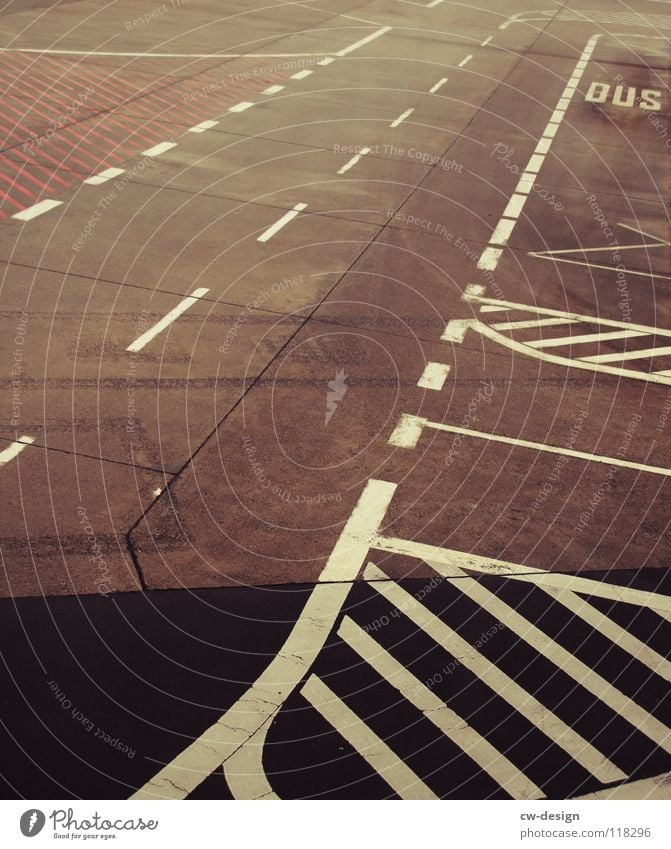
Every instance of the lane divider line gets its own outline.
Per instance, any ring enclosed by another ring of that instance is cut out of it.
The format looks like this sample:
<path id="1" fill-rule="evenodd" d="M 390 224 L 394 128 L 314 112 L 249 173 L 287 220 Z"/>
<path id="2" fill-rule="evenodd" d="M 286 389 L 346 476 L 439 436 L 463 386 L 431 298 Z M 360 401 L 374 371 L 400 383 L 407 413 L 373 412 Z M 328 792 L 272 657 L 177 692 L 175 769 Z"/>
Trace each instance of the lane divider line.
<path id="1" fill-rule="evenodd" d="M 297 80 L 301 80 L 314 73 L 313 69 L 303 69 L 295 73 L 290 76 L 290 79 Z"/>
<path id="2" fill-rule="evenodd" d="M 60 206 L 64 202 L 52 199 L 46 199 L 23 210 L 12 215 L 12 218 L 21 221 L 29 221 L 47 212 L 56 207 Z"/>
<path id="3" fill-rule="evenodd" d="M 270 86 L 264 90 L 263 90 L 262 94 L 267 95 L 272 95 L 284 90 L 285 86 L 280 84 L 276 84 Z"/>
<path id="4" fill-rule="evenodd" d="M 317 65 L 322 66 L 326 66 L 336 61 L 335 57 L 326 57 L 316 63 Z"/>
<path id="5" fill-rule="evenodd" d="M 256 104 L 254 102 L 248 101 L 242 101 L 237 104 L 231 107 L 226 111 L 236 113 L 242 112 Z"/>
<path id="6" fill-rule="evenodd" d="M 492 36 L 488 36 L 483 42 L 482 41 L 480 46 L 482 46 L 483 47 L 488 45 L 492 40 Z"/>
<path id="7" fill-rule="evenodd" d="M 365 37 L 351 45 L 335 53 L 336 57 L 343 57 L 376 39 L 390 31 L 393 28 L 389 26 L 385 26 L 373 33 Z"/>
<path id="8" fill-rule="evenodd" d="M 7 448 L 0 452 L 0 466 L 4 466 L 13 459 L 17 457 L 27 446 L 35 442 L 35 438 L 31 436 L 21 435 L 18 440 L 12 442 Z"/>
<path id="9" fill-rule="evenodd" d="M 393 121 L 390 125 L 391 128 L 394 128 L 398 126 L 408 118 L 415 110 L 414 108 L 410 108 L 404 112 Z"/>
<path id="10" fill-rule="evenodd" d="M 589 39 L 546 127 L 535 151 L 531 156 L 517 187 L 489 240 L 489 244 L 482 253 L 477 263 L 477 268 L 486 271 L 494 271 L 497 267 L 504 248 L 508 243 L 538 174 L 550 149 L 551 144 L 564 117 L 596 46 L 598 40 L 601 36 L 597 34 Z"/>
<path id="11" fill-rule="evenodd" d="M 97 174 L 85 179 L 83 183 L 87 185 L 99 185 L 125 173 L 125 169 L 121 168 L 111 167 L 102 171 Z"/>
<path id="12" fill-rule="evenodd" d="M 355 154 L 350 160 L 337 171 L 337 174 L 344 174 L 360 161 L 361 158 L 370 152 L 371 148 L 367 147 L 362 147 L 359 153 Z"/>
<path id="13" fill-rule="evenodd" d="M 444 84 L 448 82 L 448 78 L 441 78 L 438 82 L 433 85 L 429 90 L 429 93 L 436 93 Z"/>
<path id="14" fill-rule="evenodd" d="M 469 53 L 458 65 L 458 67 L 461 68 L 465 66 L 473 57 L 473 55 Z"/>
<path id="15" fill-rule="evenodd" d="M 307 204 L 303 203 L 298 203 L 288 212 L 272 225 L 257 238 L 257 241 L 262 242 L 266 242 L 276 234 L 280 230 L 288 224 L 292 220 L 299 215 L 301 211 L 307 207 Z"/>
<path id="16" fill-rule="evenodd" d="M 216 120 L 205 120 L 194 126 L 188 129 L 188 132 L 195 133 L 202 133 L 218 125 L 219 122 Z"/>
<path id="17" fill-rule="evenodd" d="M 160 320 L 126 348 L 126 351 L 136 353 L 141 350 L 201 298 L 210 291 L 208 288 L 198 288 L 171 310 Z"/>
<path id="18" fill-rule="evenodd" d="M 177 146 L 176 142 L 167 142 L 162 142 L 142 152 L 140 155 L 152 158 L 159 156 Z"/>

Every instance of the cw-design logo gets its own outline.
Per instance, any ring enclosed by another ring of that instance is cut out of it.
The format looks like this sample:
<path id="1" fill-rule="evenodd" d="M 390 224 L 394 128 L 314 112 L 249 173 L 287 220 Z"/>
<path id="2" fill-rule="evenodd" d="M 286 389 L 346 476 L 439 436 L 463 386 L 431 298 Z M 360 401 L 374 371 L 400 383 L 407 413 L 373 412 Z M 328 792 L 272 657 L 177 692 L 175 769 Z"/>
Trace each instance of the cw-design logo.
<path id="1" fill-rule="evenodd" d="M 38 809 L 30 809 L 21 816 L 20 823 L 20 829 L 22 834 L 26 837 L 33 837 L 40 833 L 45 824 L 46 818 L 44 813 Z"/>

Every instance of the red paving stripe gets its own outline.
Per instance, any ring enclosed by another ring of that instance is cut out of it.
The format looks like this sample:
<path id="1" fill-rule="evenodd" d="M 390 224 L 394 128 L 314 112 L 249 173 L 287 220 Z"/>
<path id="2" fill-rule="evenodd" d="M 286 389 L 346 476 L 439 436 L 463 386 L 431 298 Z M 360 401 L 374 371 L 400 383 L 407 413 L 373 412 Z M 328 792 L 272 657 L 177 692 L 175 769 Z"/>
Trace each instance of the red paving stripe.
<path id="1" fill-rule="evenodd" d="M 35 192 L 29 190 L 18 182 L 17 181 L 17 176 L 22 176 L 20 172 L 19 172 L 13 177 L 5 173 L 5 169 L 3 167 L 0 171 L 0 179 L 9 183 L 11 189 L 19 192 L 29 198 L 32 204 L 36 196 Z M 46 191 L 46 184 L 37 182 L 41 192 Z"/>
<path id="2" fill-rule="evenodd" d="M 54 182 L 58 182 L 62 187 L 69 188 L 72 182 L 67 182 L 54 173 L 52 169 L 44 169 L 33 165 L 32 167 L 37 170 L 46 172 L 41 180 L 36 177 L 26 168 L 26 164 L 17 162 L 7 158 L 3 162 L 1 167 L 2 171 L 15 172 L 19 173 L 22 179 L 39 187 L 44 186 L 49 187 L 49 183 Z"/>
<path id="3" fill-rule="evenodd" d="M 14 206 L 17 210 L 21 210 L 26 208 L 26 204 L 18 201 L 11 195 L 0 189 L 0 197 L 2 197 L 2 203 L 8 202 Z M 34 198 L 33 197 L 28 205 L 32 205 Z"/>

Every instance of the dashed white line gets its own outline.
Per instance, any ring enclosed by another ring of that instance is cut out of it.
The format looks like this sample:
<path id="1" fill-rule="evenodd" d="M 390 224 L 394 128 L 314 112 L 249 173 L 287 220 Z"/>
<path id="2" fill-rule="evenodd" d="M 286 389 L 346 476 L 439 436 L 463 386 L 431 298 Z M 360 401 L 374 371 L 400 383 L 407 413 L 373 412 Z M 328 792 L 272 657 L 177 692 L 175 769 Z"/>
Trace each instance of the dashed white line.
<path id="1" fill-rule="evenodd" d="M 249 108 L 256 104 L 253 102 L 247 101 L 243 101 L 231 107 L 227 111 L 236 113 L 244 111 Z"/>
<path id="2" fill-rule="evenodd" d="M 177 146 L 177 142 L 162 142 L 147 150 L 143 151 L 141 155 L 151 158 L 156 157 L 168 151 Z"/>
<path id="3" fill-rule="evenodd" d="M 390 125 L 390 127 L 394 128 L 400 125 L 404 121 L 415 111 L 413 107 L 404 112 L 393 121 Z"/>
<path id="4" fill-rule="evenodd" d="M 343 57 L 376 39 L 390 31 L 393 27 L 386 26 L 369 35 L 341 50 L 336 53 L 336 57 Z"/>
<path id="5" fill-rule="evenodd" d="M 29 221 L 45 213 L 58 206 L 62 205 L 63 201 L 48 199 L 39 202 L 13 215 L 11 218 L 22 221 Z"/>
<path id="6" fill-rule="evenodd" d="M 448 78 L 442 78 L 429 89 L 429 93 L 434 93 L 438 91 L 447 81 L 448 83 Z"/>
<path id="7" fill-rule="evenodd" d="M 451 366 L 447 364 L 435 362 L 428 362 L 420 378 L 417 383 L 417 387 L 439 391 L 443 389 L 446 380 L 451 370 Z"/>
<path id="8" fill-rule="evenodd" d="M 326 57 L 316 63 L 317 65 L 322 66 L 326 66 L 336 61 L 335 57 Z"/>
<path id="9" fill-rule="evenodd" d="M 488 36 L 483 42 L 482 41 L 480 46 L 487 46 L 492 40 L 492 36 Z"/>
<path id="10" fill-rule="evenodd" d="M 468 54 L 458 65 L 459 68 L 463 67 L 473 58 L 473 54 Z"/>
<path id="11" fill-rule="evenodd" d="M 160 320 L 126 348 L 127 351 L 135 353 L 140 351 L 143 348 L 209 291 L 209 288 L 198 288 L 183 300 Z"/>
<path id="12" fill-rule="evenodd" d="M 262 242 L 266 242 L 298 215 L 302 210 L 306 208 L 307 204 L 303 203 L 297 203 L 291 211 L 289 211 L 257 238 L 257 241 Z"/>
<path id="13" fill-rule="evenodd" d="M 301 80 L 314 73 L 313 69 L 303 69 L 290 76 L 290 79 L 297 80 Z"/>
<path id="14" fill-rule="evenodd" d="M 206 120 L 188 129 L 188 131 L 194 133 L 202 133 L 218 125 L 219 122 L 215 120 Z"/>
<path id="15" fill-rule="evenodd" d="M 277 84 L 269 87 L 262 92 L 262 94 L 267 95 L 272 95 L 284 90 L 285 86 L 283 85 Z"/>
<path id="16" fill-rule="evenodd" d="M 433 8 L 439 5 L 444 1 L 442 0 L 431 0 L 431 2 L 427 4 L 426 8 Z"/>
<path id="17" fill-rule="evenodd" d="M 11 443 L 7 448 L 0 452 L 0 466 L 5 465 L 20 454 L 26 447 L 35 441 L 34 437 L 22 435 L 18 440 Z"/>
<path id="18" fill-rule="evenodd" d="M 89 185 L 99 185 L 125 173 L 125 169 L 112 167 L 100 172 L 84 180 L 83 183 Z"/>
<path id="19" fill-rule="evenodd" d="M 344 174 L 360 161 L 361 158 L 370 152 L 371 148 L 367 147 L 362 147 L 359 153 L 355 154 L 350 160 L 337 171 L 338 174 Z"/>
<path id="20" fill-rule="evenodd" d="M 595 35 L 589 39 L 553 113 L 534 152 L 530 158 L 523 175 L 500 220 L 494 230 L 487 246 L 478 260 L 477 267 L 482 270 L 493 271 L 497 268 L 503 249 L 507 245 L 532 188 L 535 178 L 540 171 L 550 148 L 551 144 L 564 117 L 598 41 L 601 35 Z"/>

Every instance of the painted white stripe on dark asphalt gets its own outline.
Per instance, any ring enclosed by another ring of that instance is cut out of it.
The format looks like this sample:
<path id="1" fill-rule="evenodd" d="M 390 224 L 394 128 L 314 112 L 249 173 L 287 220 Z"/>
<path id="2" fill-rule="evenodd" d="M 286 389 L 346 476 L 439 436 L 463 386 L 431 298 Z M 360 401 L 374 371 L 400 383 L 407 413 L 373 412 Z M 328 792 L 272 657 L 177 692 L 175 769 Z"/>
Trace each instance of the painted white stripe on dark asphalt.
<path id="1" fill-rule="evenodd" d="M 229 107 L 228 112 L 238 113 L 246 110 L 254 105 L 254 102 L 247 101 L 243 101 L 231 107 Z"/>
<path id="2" fill-rule="evenodd" d="M 481 46 L 487 46 L 492 40 L 492 36 L 488 36 L 482 43 L 481 41 Z"/>
<path id="3" fill-rule="evenodd" d="M 198 288 L 190 295 L 183 300 L 163 318 L 149 329 L 130 345 L 125 349 L 130 352 L 138 352 L 164 330 L 210 290 L 207 288 Z"/>
<path id="4" fill-rule="evenodd" d="M 391 123 L 390 127 L 394 128 L 398 126 L 410 116 L 414 112 L 414 108 L 410 108 L 404 112 Z"/>
<path id="5" fill-rule="evenodd" d="M 528 320 L 492 323 L 491 327 L 500 331 L 505 330 L 528 329 L 557 326 L 563 326 L 569 324 L 580 323 L 577 319 L 563 318 L 550 318 L 552 319 Z M 505 308 L 482 306 L 479 312 L 487 312 L 503 310 L 509 309 Z"/>
<path id="6" fill-rule="evenodd" d="M 46 199 L 26 209 L 12 215 L 12 218 L 21 221 L 28 221 L 33 219 L 61 205 L 64 202 L 51 199 Z"/>
<path id="7" fill-rule="evenodd" d="M 297 203 L 291 211 L 288 212 L 272 225 L 257 238 L 257 241 L 262 242 L 266 242 L 298 215 L 299 213 L 308 206 L 304 203 Z"/>
<path id="8" fill-rule="evenodd" d="M 600 355 L 588 356 L 579 358 L 584 362 L 589 362 L 597 364 L 604 363 L 622 362 L 632 360 L 665 356 L 671 354 L 671 347 L 662 347 Z"/>
<path id="9" fill-rule="evenodd" d="M 392 789 L 401 799 L 434 800 L 438 798 L 404 762 L 320 679 L 312 674 L 300 692 L 306 699 L 320 714 L 359 754 Z"/>
<path id="10" fill-rule="evenodd" d="M 141 155 L 151 158 L 156 157 L 172 149 L 178 145 L 174 142 L 167 142 L 167 141 L 158 144 L 149 149 L 143 151 Z"/>
<path id="11" fill-rule="evenodd" d="M 458 65 L 459 68 L 463 67 L 473 58 L 473 54 L 469 54 L 463 59 L 461 61 Z"/>
<path id="12" fill-rule="evenodd" d="M 268 95 L 272 95 L 281 91 L 286 87 L 283 85 L 277 84 L 269 87 L 264 90 L 261 94 Z"/>
<path id="13" fill-rule="evenodd" d="M 125 173 L 125 169 L 113 167 L 104 170 L 84 180 L 83 183 L 89 185 L 99 185 Z"/>
<path id="14" fill-rule="evenodd" d="M 325 58 L 317 62 L 317 65 L 324 66 L 326 66 L 336 61 L 335 57 L 325 57 Z"/>
<path id="15" fill-rule="evenodd" d="M 194 133 L 202 133 L 218 125 L 219 122 L 215 120 L 205 120 L 194 126 L 187 131 Z"/>
<path id="16" fill-rule="evenodd" d="M 615 331 L 604 333 L 595 333 L 563 337 L 549 338 L 528 341 L 524 342 L 531 347 L 541 349 L 552 347 L 556 347 L 579 344 L 587 344 L 597 342 L 641 337 L 651 335 L 643 331 Z"/>
<path id="17" fill-rule="evenodd" d="M 365 37 L 343 49 L 337 52 L 335 56 L 343 57 L 376 39 L 390 31 L 393 28 L 386 26 Z"/>
<path id="18" fill-rule="evenodd" d="M 359 153 L 355 154 L 350 160 L 337 171 L 338 174 L 344 174 L 360 161 L 360 159 L 372 150 L 368 147 L 362 147 Z"/>
<path id="19" fill-rule="evenodd" d="M 34 437 L 22 435 L 18 440 L 13 442 L 6 448 L 0 452 L 0 466 L 6 465 L 9 462 L 18 456 L 26 447 L 35 441 Z"/>
<path id="20" fill-rule="evenodd" d="M 438 91 L 444 84 L 448 82 L 448 78 L 441 78 L 438 82 L 433 85 L 429 90 L 429 93 L 434 93 Z"/>
<path id="21" fill-rule="evenodd" d="M 290 76 L 290 79 L 297 80 L 301 80 L 314 73 L 313 69 L 303 69 Z"/>
<path id="22" fill-rule="evenodd" d="M 447 364 L 435 362 L 428 362 L 420 378 L 417 383 L 417 387 L 439 391 L 443 389 L 446 379 L 450 372 L 451 366 Z"/>
<path id="23" fill-rule="evenodd" d="M 376 566 L 369 564 L 364 574 L 370 585 L 391 604 L 398 609 L 437 644 L 452 656 L 459 659 L 460 663 L 558 746 L 603 783 L 626 779 L 626 775 L 585 739 L 572 729 L 548 708 L 525 690 L 423 605 L 416 598 L 394 582 Z M 468 577 L 454 582 L 454 586 L 460 586 L 463 581 L 475 582 Z"/>
<path id="24" fill-rule="evenodd" d="M 444 701 L 437 696 L 349 617 L 345 616 L 337 634 L 387 682 L 394 687 L 450 740 L 463 751 L 502 788 L 515 799 L 536 799 L 545 798 L 545 794 L 512 763 L 474 729 L 461 717 L 445 705 Z"/>

